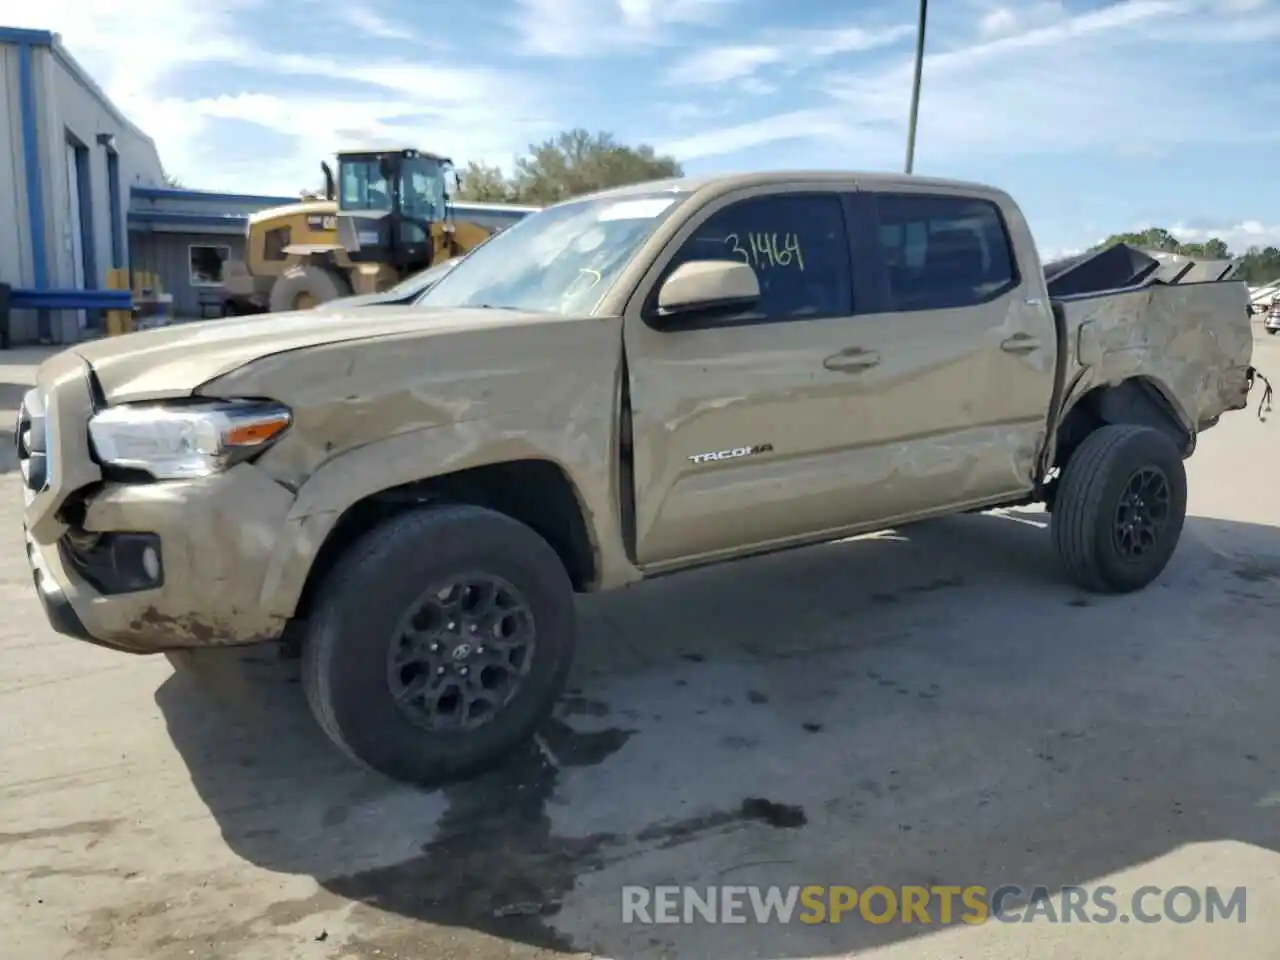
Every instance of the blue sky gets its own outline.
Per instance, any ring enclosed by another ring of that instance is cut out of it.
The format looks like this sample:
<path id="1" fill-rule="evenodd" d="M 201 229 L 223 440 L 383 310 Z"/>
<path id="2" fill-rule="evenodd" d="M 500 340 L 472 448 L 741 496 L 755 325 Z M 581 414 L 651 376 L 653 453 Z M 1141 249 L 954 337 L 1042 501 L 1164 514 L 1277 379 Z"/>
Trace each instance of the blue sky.
<path id="1" fill-rule="evenodd" d="M 318 162 L 343 147 L 401 143 L 507 166 L 527 144 L 573 126 L 608 130 L 626 142 L 647 142 L 676 156 L 690 173 L 782 167 L 895 170 L 903 164 L 917 0 L 363 0 L 218 0 L 44 0 L 38 6 L 0 0 L 0 22 L 52 29 L 129 116 L 155 139 L 166 168 L 191 187 L 283 194 L 318 185 Z M 1022 203 L 1045 255 L 1081 248 L 1114 231 L 1159 223 L 1192 240 L 1215 233 L 1236 247 L 1280 241 L 1280 67 L 1280 0 L 935 0 L 931 7 L 916 160 L 917 173 L 986 181 L 1007 189 Z"/>

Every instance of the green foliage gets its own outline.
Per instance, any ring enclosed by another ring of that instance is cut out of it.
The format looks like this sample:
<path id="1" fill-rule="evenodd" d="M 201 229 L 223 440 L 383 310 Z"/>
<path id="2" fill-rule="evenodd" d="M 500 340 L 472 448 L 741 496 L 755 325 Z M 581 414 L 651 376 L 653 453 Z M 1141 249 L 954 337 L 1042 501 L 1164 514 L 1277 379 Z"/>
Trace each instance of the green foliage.
<path id="1" fill-rule="evenodd" d="M 166 172 L 163 175 L 163 182 L 166 187 L 176 189 L 183 189 L 185 184 L 176 176 Z"/>
<path id="2" fill-rule="evenodd" d="M 1253 285 L 1260 285 L 1280 279 L 1280 250 L 1273 246 L 1262 248 L 1252 246 L 1243 254 L 1232 253 L 1225 242 L 1217 238 L 1212 238 L 1200 243 L 1182 243 L 1167 228 L 1151 227 L 1139 232 L 1121 233 L 1110 236 L 1095 250 L 1119 242 L 1138 248 L 1164 251 L 1198 258 L 1215 260 L 1240 258 L 1242 262 L 1238 277 Z"/>
<path id="3" fill-rule="evenodd" d="M 531 144 L 526 155 L 517 159 L 513 176 L 505 177 L 499 168 L 473 162 L 460 174 L 460 198 L 472 201 L 519 203 L 543 206 L 601 189 L 684 175 L 680 165 L 674 158 L 657 154 L 649 145 L 629 146 L 617 143 L 611 134 L 603 132 L 593 134 L 581 128 L 564 132 L 539 144 Z"/>

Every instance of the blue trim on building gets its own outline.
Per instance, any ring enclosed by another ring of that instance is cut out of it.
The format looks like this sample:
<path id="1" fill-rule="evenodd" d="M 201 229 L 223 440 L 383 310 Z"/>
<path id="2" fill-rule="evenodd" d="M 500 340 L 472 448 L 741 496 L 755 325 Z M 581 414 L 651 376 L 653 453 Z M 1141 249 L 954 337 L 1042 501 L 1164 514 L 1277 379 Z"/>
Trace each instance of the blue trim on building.
<path id="1" fill-rule="evenodd" d="M 13 288 L 10 294 L 11 307 L 17 309 L 58 310 L 94 310 L 131 309 L 133 305 L 132 292 L 128 290 L 78 290 L 74 289 L 40 290 Z"/>
<path id="2" fill-rule="evenodd" d="M 132 186 L 131 197 L 149 200 L 172 200 L 217 203 L 246 203 L 255 204 L 260 203 L 272 206 L 302 202 L 300 197 L 284 197 L 222 193 L 178 188 L 160 188 Z"/>
<path id="3" fill-rule="evenodd" d="M 22 132 L 26 196 L 28 209 L 29 235 L 32 249 L 33 279 L 37 290 L 48 286 L 46 230 L 39 152 L 39 133 L 34 70 L 33 45 L 52 45 L 52 35 L 44 32 L 1 28 L 0 40 L 18 43 L 19 60 L 20 123 Z"/>
<path id="4" fill-rule="evenodd" d="M 48 31 L 0 26 L 0 43 L 10 43 L 22 45 L 51 47 L 54 42 L 54 34 Z"/>

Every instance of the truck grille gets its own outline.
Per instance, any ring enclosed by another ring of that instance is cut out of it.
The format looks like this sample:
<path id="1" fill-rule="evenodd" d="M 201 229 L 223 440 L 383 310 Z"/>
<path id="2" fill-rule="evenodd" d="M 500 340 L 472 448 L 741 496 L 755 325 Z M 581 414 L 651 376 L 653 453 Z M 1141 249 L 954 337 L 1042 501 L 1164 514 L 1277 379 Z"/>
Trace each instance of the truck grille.
<path id="1" fill-rule="evenodd" d="M 38 391 L 34 389 L 27 392 L 19 408 L 14 439 L 17 449 L 17 457 L 26 488 L 33 493 L 38 493 L 48 488 L 50 476 L 49 449 L 45 407 Z"/>

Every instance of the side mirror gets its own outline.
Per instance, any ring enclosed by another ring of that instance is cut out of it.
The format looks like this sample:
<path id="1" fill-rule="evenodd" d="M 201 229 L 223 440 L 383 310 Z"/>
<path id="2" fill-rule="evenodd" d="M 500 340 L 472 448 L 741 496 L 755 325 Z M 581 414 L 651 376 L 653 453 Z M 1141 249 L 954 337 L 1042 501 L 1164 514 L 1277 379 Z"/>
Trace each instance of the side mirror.
<path id="1" fill-rule="evenodd" d="M 752 268 L 737 260 L 690 261 L 681 265 L 663 282 L 658 295 L 658 307 L 660 314 L 667 315 L 732 306 L 748 307 L 759 300 L 761 293 L 757 276 Z"/>

